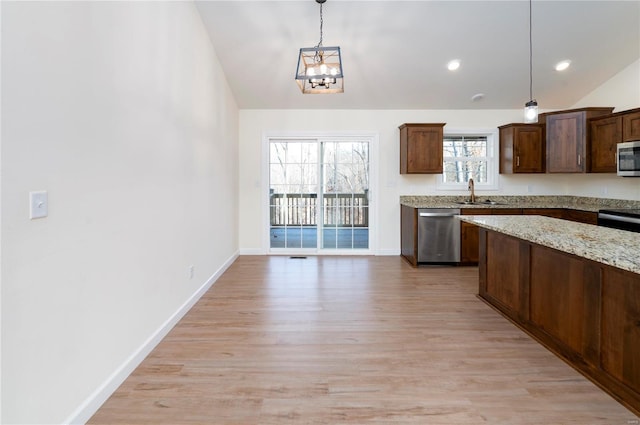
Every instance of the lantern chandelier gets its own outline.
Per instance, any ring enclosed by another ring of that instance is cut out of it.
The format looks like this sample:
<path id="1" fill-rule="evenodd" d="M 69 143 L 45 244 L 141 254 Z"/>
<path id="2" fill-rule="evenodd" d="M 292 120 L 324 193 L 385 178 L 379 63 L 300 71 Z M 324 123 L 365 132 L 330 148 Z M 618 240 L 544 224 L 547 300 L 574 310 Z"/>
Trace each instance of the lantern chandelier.
<path id="1" fill-rule="evenodd" d="M 301 48 L 299 53 L 297 69 L 295 79 L 303 94 L 322 94 L 343 93 L 344 89 L 340 47 L 326 47 L 322 45 L 323 41 L 323 16 L 322 7 L 326 0 L 315 0 L 320 6 L 320 39 L 318 44 L 314 47 L 309 47 Z"/>
<path id="2" fill-rule="evenodd" d="M 538 123 L 538 106 L 537 101 L 533 99 L 532 88 L 532 71 L 533 67 L 532 62 L 532 0 L 529 0 L 529 82 L 530 100 L 525 104 L 524 113 L 524 123 Z"/>

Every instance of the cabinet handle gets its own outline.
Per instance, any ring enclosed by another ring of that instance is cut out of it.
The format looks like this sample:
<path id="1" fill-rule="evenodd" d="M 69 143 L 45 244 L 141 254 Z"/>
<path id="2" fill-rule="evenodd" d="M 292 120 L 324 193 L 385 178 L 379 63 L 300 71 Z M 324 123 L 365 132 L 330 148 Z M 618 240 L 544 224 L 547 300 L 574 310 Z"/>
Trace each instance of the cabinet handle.
<path id="1" fill-rule="evenodd" d="M 578 154 L 578 165 L 581 165 L 581 156 L 582 155 Z"/>
<path id="2" fill-rule="evenodd" d="M 516 158 L 516 166 L 519 167 L 520 165 L 520 159 L 518 155 Z"/>

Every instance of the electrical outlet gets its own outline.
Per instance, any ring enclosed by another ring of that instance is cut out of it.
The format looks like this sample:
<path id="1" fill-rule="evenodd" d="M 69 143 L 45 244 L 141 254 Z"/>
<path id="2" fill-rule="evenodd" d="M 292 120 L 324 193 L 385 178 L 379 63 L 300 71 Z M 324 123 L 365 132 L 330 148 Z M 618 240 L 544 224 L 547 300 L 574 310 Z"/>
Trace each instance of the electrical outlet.
<path id="1" fill-rule="evenodd" d="M 194 277 L 194 265 L 190 265 L 188 268 L 188 278 L 191 279 Z"/>

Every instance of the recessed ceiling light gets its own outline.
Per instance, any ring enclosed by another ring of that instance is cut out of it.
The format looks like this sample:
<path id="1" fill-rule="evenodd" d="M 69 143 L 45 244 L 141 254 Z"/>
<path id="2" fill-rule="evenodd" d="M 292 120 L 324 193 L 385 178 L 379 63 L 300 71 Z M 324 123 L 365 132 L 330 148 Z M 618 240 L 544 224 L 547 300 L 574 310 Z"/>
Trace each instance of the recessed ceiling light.
<path id="1" fill-rule="evenodd" d="M 571 62 L 570 60 L 564 60 L 556 64 L 555 69 L 558 71 L 563 71 L 567 69 L 570 66 Z"/>
<path id="2" fill-rule="evenodd" d="M 454 71 L 458 69 L 459 68 L 461 63 L 460 60 L 454 59 L 456 60 L 450 60 L 452 61 L 448 62 L 447 67 L 450 71 Z"/>

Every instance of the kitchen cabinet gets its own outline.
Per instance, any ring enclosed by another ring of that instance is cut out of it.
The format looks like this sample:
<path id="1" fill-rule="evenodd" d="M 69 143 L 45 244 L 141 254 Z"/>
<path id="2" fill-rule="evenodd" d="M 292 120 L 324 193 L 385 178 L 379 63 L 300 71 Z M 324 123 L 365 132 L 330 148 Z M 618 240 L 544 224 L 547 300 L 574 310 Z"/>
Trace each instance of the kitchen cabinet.
<path id="1" fill-rule="evenodd" d="M 417 217 L 417 213 L 418 209 L 404 205 L 401 205 L 401 254 L 412 266 L 417 267 L 418 257 Z"/>
<path id="2" fill-rule="evenodd" d="M 622 141 L 623 122 L 622 116 L 614 116 L 592 119 L 589 121 L 591 130 L 590 143 L 590 172 L 597 173 L 616 172 L 617 144 Z"/>
<path id="3" fill-rule="evenodd" d="M 561 208 L 524 208 L 522 214 L 525 215 L 538 215 L 555 218 L 560 218 L 560 219 L 564 218 L 564 210 Z"/>
<path id="4" fill-rule="evenodd" d="M 479 227 L 473 224 L 461 221 L 460 225 L 461 241 L 461 251 L 460 258 L 461 264 L 468 265 L 474 265 L 478 264 L 479 258 Z M 522 209 L 516 208 L 465 208 L 461 210 L 461 215 L 518 215 L 522 214 Z"/>
<path id="5" fill-rule="evenodd" d="M 500 154 L 499 170 L 500 174 L 533 173 L 545 173 L 545 159 L 544 126 L 541 124 L 508 124 L 499 127 L 499 138 Z"/>
<path id="6" fill-rule="evenodd" d="M 562 218 L 566 220 L 578 222 L 588 224 L 597 225 L 598 219 L 598 213 L 596 212 L 578 210 L 570 209 L 565 209 L 562 214 Z"/>
<path id="7" fill-rule="evenodd" d="M 462 264 L 474 265 L 478 263 L 479 255 L 479 229 L 477 225 L 465 222 L 460 222 L 461 248 L 460 259 Z M 483 215 L 490 214 L 490 210 L 485 208 L 481 209 L 463 208 L 465 209 L 461 209 L 461 215 Z"/>
<path id="8" fill-rule="evenodd" d="M 603 172 L 615 173 L 617 169 L 616 163 L 617 159 L 617 144 L 622 142 L 640 140 L 640 108 L 631 110 L 623 111 L 605 116 L 589 119 L 589 125 L 591 130 L 590 139 L 590 167 L 589 171 L 594 173 Z"/>
<path id="9" fill-rule="evenodd" d="M 522 210 L 522 215 L 539 215 L 549 217 L 562 219 L 589 224 L 597 224 L 597 212 L 584 211 L 571 209 L 553 208 L 526 208 Z"/>
<path id="10" fill-rule="evenodd" d="M 540 118 L 546 127 L 546 173 L 583 173 L 588 171 L 589 153 L 587 143 L 589 139 L 590 129 L 587 124 L 587 120 L 594 117 L 611 114 L 613 108 L 585 108 L 540 114 Z"/>
<path id="11" fill-rule="evenodd" d="M 400 126 L 400 174 L 441 174 L 443 171 L 443 131 L 444 123 L 435 123 L 415 124 L 405 123 Z"/>
<path id="12" fill-rule="evenodd" d="M 623 126 L 623 134 L 622 141 L 624 142 L 640 140 L 640 108 L 632 110 L 626 111 L 622 114 Z"/>
<path id="13" fill-rule="evenodd" d="M 640 274 L 634 273 L 480 227 L 479 296 L 554 353 L 562 358 L 636 413 L 640 413 L 640 303 Z"/>
<path id="14" fill-rule="evenodd" d="M 631 388 L 640 389 L 640 335 L 640 275 L 612 268 L 604 269 L 603 275 L 601 320 L 602 324 L 602 345 L 601 350 L 602 368 L 615 379 L 620 381 Z"/>

